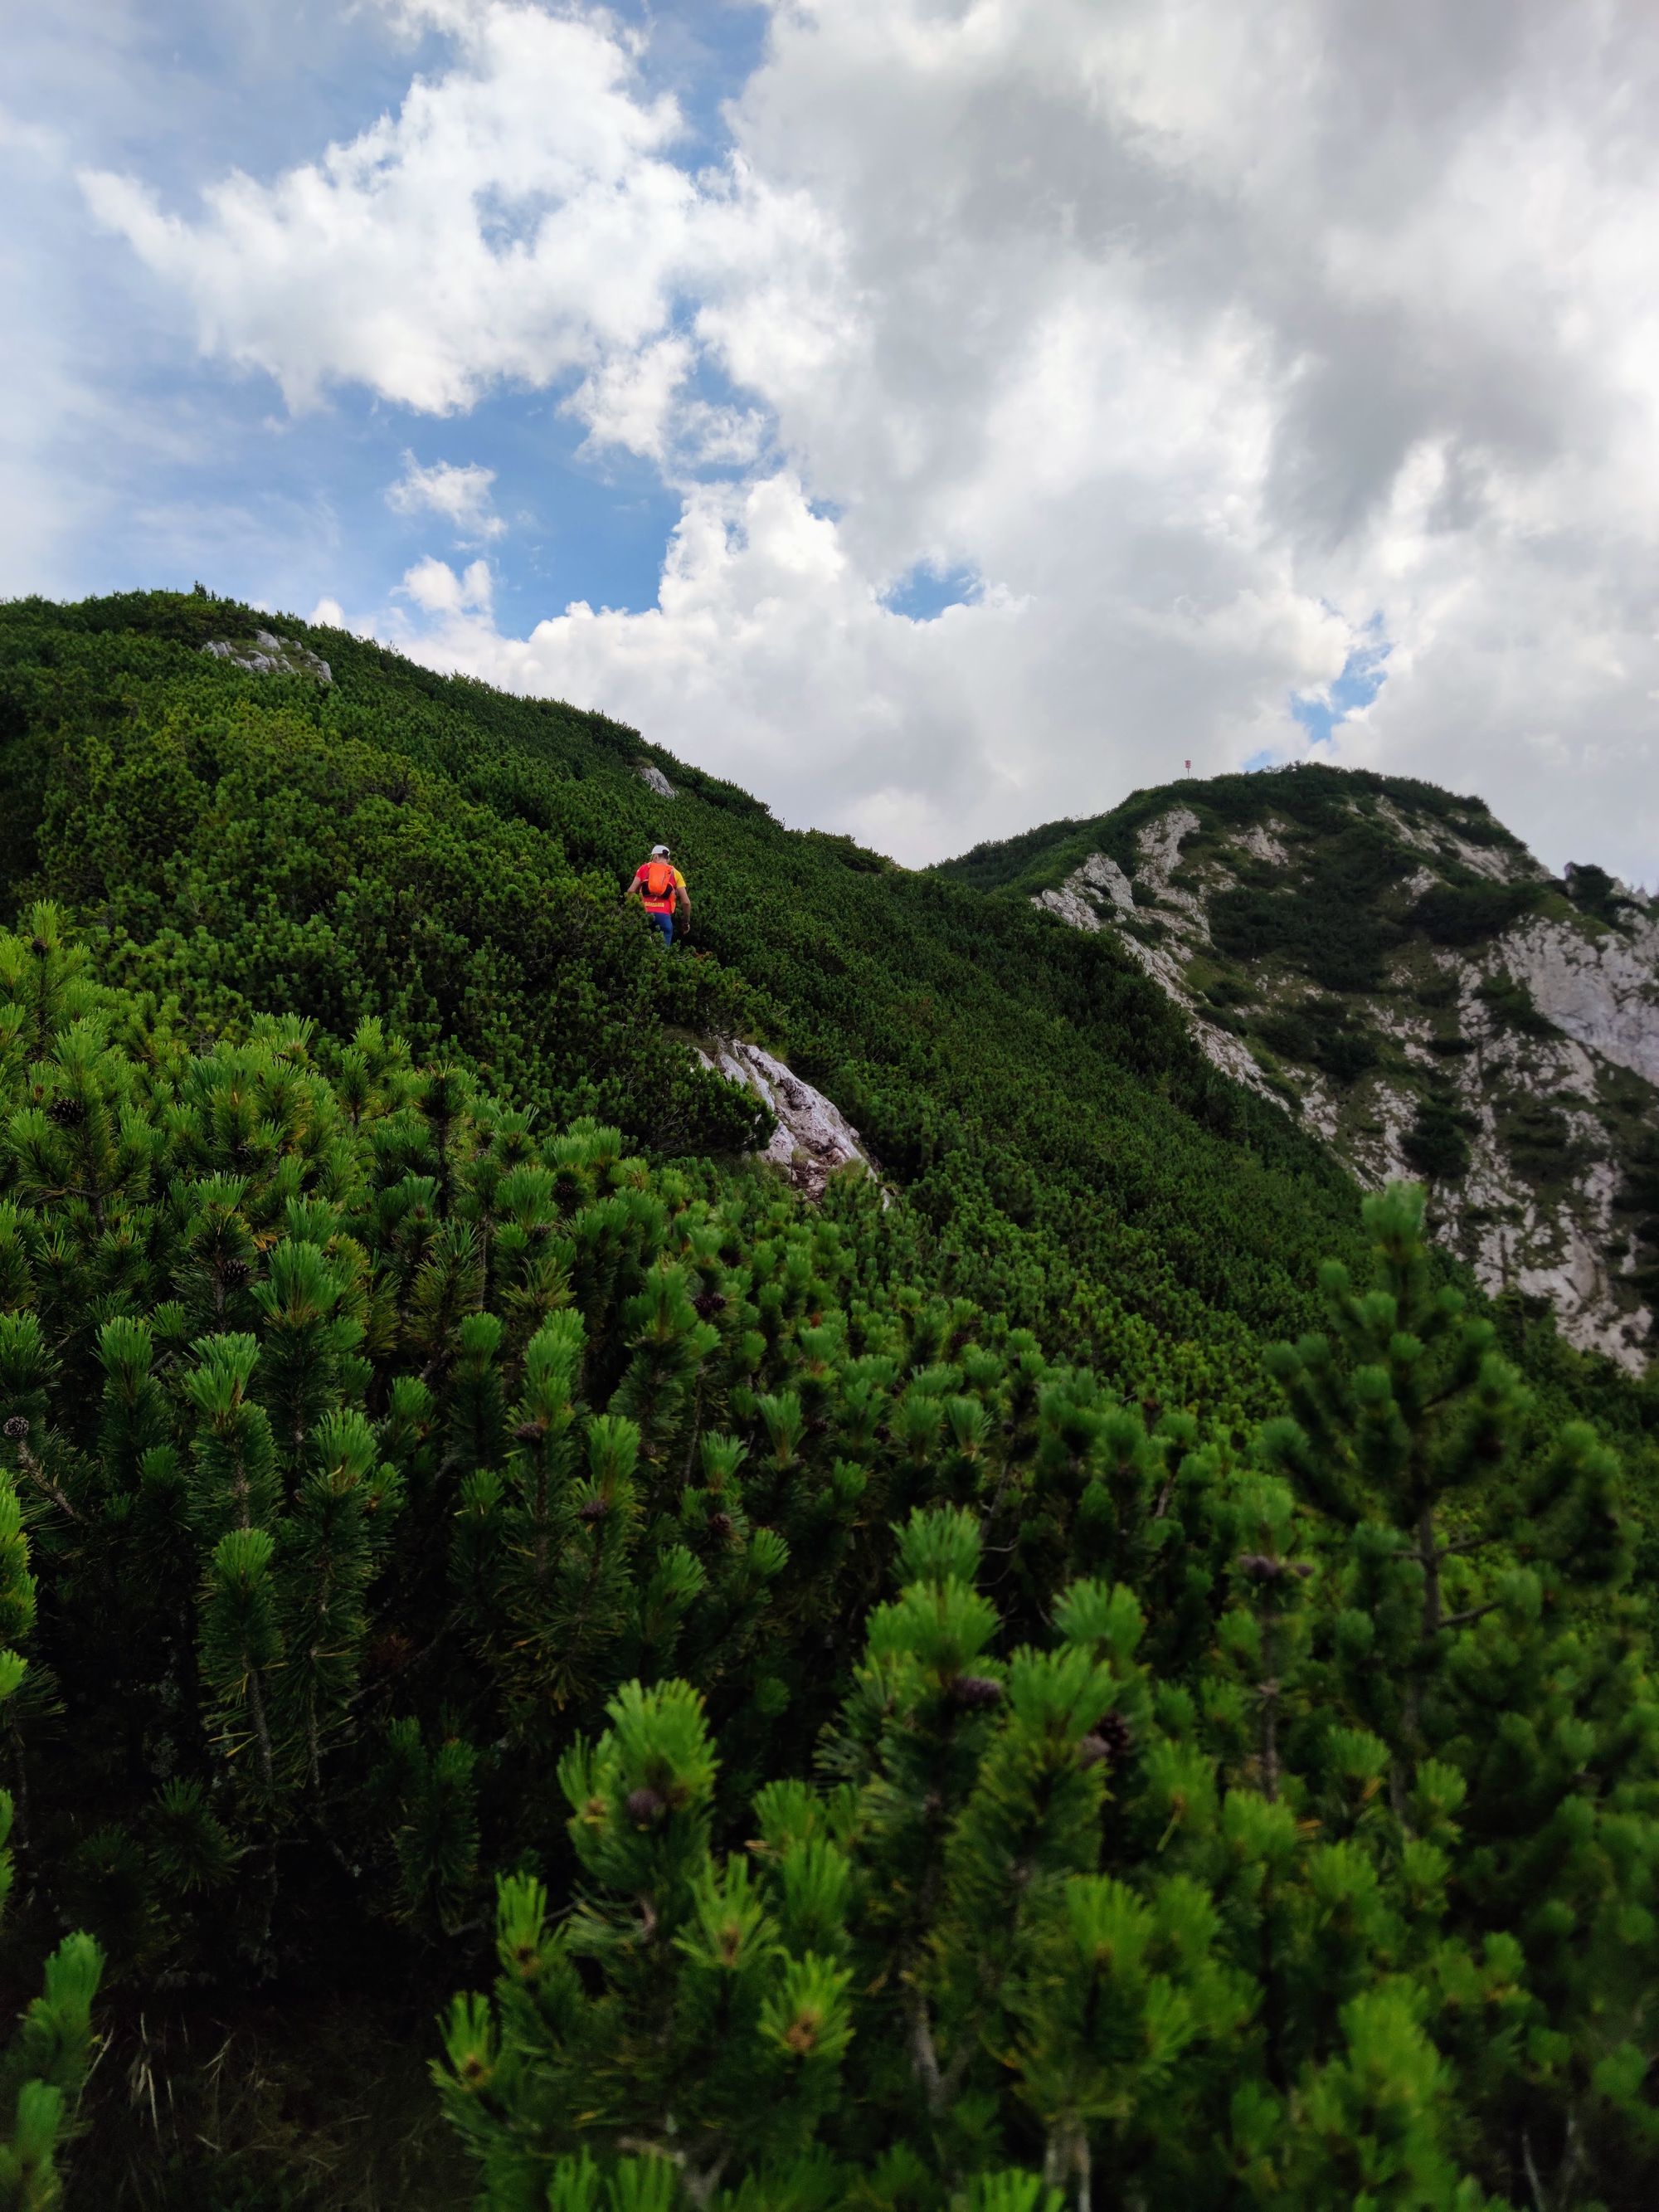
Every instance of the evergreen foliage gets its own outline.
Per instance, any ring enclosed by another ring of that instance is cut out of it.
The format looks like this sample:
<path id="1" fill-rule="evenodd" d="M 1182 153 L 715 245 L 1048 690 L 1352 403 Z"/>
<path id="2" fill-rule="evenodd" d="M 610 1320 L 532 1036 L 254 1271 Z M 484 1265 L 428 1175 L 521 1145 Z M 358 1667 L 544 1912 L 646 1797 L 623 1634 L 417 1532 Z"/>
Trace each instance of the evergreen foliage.
<path id="1" fill-rule="evenodd" d="M 1425 1089 L 1417 1101 L 1413 1123 L 1404 1138 L 1402 1147 L 1408 1165 L 1431 1184 L 1462 1181 L 1471 1163 L 1469 1135 L 1474 1118 L 1447 1085 L 1437 1084 Z"/>
<path id="2" fill-rule="evenodd" d="M 334 688 L 243 675 L 198 653 L 243 612 L 196 596 L 3 611 L 8 865 L 36 893 L 0 946 L 0 1754 L 20 1816 L 7 1948 L 33 2003 L 0 2066 L 0 2197 L 46 2205 L 94 2039 L 115 2040 L 66 2163 L 88 2203 L 369 2203 L 192 2136 L 207 2050 L 174 2063 L 157 2142 L 125 2110 L 147 2019 L 231 2024 L 266 1999 L 306 2021 L 367 2021 L 390 1986 L 426 2021 L 441 2108 L 471 2176 L 407 2201 L 583 2212 L 1049 2212 L 1189 2204 L 1194 2212 L 1636 2208 L 1659 2174 L 1659 1738 L 1643 1394 L 1465 1295 L 1424 1242 L 1421 1193 L 1355 1197 L 1301 1140 L 1198 1062 L 1162 1000 L 1107 948 L 959 884 L 884 869 L 838 840 L 789 837 L 745 796 L 665 760 L 714 957 L 663 954 L 616 900 L 659 807 L 632 772 L 651 752 L 612 724 L 446 682 L 329 633 Z M 775 1039 L 877 1138 L 890 1185 L 840 1176 L 815 1208 L 752 1161 L 757 1117 L 695 1063 L 684 1039 L 744 1024 Z M 340 2095 L 374 2105 L 385 2045 L 365 2040 Z"/>
<path id="3" fill-rule="evenodd" d="M 1568 864 L 1564 874 L 1568 896 L 1583 911 L 1611 927 L 1617 927 L 1626 919 L 1632 903 L 1622 887 L 1607 871 L 1592 864 Z"/>
<path id="4" fill-rule="evenodd" d="M 27 600 L 0 609 L 0 763 L 33 797 L 7 824 L 13 897 L 51 896 L 88 923 L 108 977 L 178 1003 L 194 1035 L 245 1036 L 256 1012 L 295 1012 L 343 1040 L 367 1017 L 397 1029 L 419 1061 L 447 1059 L 550 1122 L 595 1118 L 656 1158 L 741 1152 L 757 1136 L 755 1104 L 697 1066 L 683 1039 L 735 1031 L 763 1040 L 836 1099 L 933 1226 L 935 1279 L 1085 1357 L 1109 1360 L 1160 1403 L 1208 1397 L 1259 1332 L 1301 1326 L 1314 1267 L 1352 1236 L 1350 1187 L 1320 1148 L 1210 1066 L 1160 993 L 1105 941 L 1055 936 L 1036 915 L 929 875 L 872 867 L 846 841 L 787 834 L 761 808 L 600 718 L 437 677 L 344 635 L 282 622 L 329 659 L 334 683 L 250 674 L 198 650 L 210 638 L 249 635 L 260 617 L 216 600 L 155 593 L 59 608 Z M 644 849 L 670 838 L 696 892 L 696 957 L 667 958 L 616 896 Z M 655 758 L 682 794 L 663 802 L 633 772 Z"/>
<path id="5" fill-rule="evenodd" d="M 1607 1346 L 1634 1364 L 1650 1361 L 1656 1338 L 1642 1232 L 1609 1220 L 1607 1192 L 1631 1182 L 1659 1120 L 1659 1088 L 1644 1077 L 1618 1010 L 1642 901 L 1597 868 L 1571 867 L 1555 883 L 1480 803 L 1413 780 L 1304 763 L 1288 769 L 1175 783 L 1136 793 L 1092 823 L 1059 822 L 942 865 L 939 873 L 1014 903 L 1048 905 L 1056 933 L 1080 928 L 1153 953 L 1148 969 L 1191 1007 L 1198 1032 L 1223 1064 L 1247 1066 L 1231 1039 L 1241 1040 L 1264 1090 L 1280 1098 L 1370 1182 L 1403 1165 L 1437 1188 L 1436 1236 L 1491 1285 L 1528 1279 L 1548 1289 L 1511 1303 L 1541 1315 L 1553 1304 L 1575 1341 Z M 1583 982 L 1571 1042 L 1534 1001 L 1527 975 L 1541 979 L 1564 961 Z"/>
<path id="6" fill-rule="evenodd" d="M 1425 891 L 1413 909 L 1412 919 L 1436 943 L 1454 945 L 1468 945 L 1497 934 L 1541 903 L 1546 886 L 1537 882 L 1504 883 L 1481 880 L 1465 884 L 1438 884 Z"/>
<path id="7" fill-rule="evenodd" d="M 1018 1601 L 1000 1604 L 991 1497 L 910 1510 L 847 1696 L 819 1737 L 814 1776 L 765 1784 L 722 1850 L 714 1832 L 716 1762 L 700 1698 L 686 1681 L 618 1692 L 605 1734 L 562 1765 L 579 1902 L 559 1921 L 533 1876 L 499 1885 L 495 1994 L 455 2001 L 439 2077 L 495 2209 L 611 2201 L 737 2207 L 968 2205 L 997 2193 L 1071 2203 L 1443 2207 L 1639 2202 L 1659 2140 L 1651 2098 L 1659 1728 L 1638 1615 L 1614 1595 L 1627 1571 L 1614 1460 L 1580 1424 L 1521 1474 L 1526 1394 L 1484 1321 L 1431 1279 L 1417 1192 L 1367 1202 L 1376 1269 L 1363 1295 L 1338 1263 L 1324 1271 L 1331 1327 L 1273 1355 L 1294 1411 L 1265 1428 L 1254 1467 L 1188 1451 L 1173 1477 L 1146 1479 L 1150 1447 L 1108 1415 L 1085 1449 L 1093 1466 L 1036 1641 L 1018 1641 Z M 1119 1511 L 1113 1581 L 1085 1575 L 1091 1490 L 1109 1485 L 1125 1503 L 1157 1485 L 1153 1527 Z M 1169 1607 L 1171 1573 L 1199 1601 Z"/>
<path id="8" fill-rule="evenodd" d="M 1362 831 L 1328 866 L 1332 893 L 1373 888 L 1403 872 L 1391 866 L 1377 800 L 1428 815 L 1471 845 L 1520 854 L 1522 848 L 1478 798 L 1459 796 L 1421 780 L 1338 769 L 1315 761 L 1279 771 L 1179 780 L 1133 793 L 1108 815 L 1042 825 L 1006 841 L 989 842 L 940 866 L 940 872 L 984 890 L 1039 889 L 1060 881 L 1091 852 L 1104 851 L 1132 874 L 1139 859 L 1136 841 L 1139 828 L 1177 803 L 1193 809 L 1203 827 L 1250 828 L 1274 817 L 1313 836 L 1342 840 L 1358 825 Z"/>
<path id="9" fill-rule="evenodd" d="M 77 2103 L 94 2050 L 91 2012 L 104 1963 L 97 1944 L 82 1931 L 66 1936 L 44 1963 L 44 1990 L 28 2005 L 0 2060 L 0 2204 L 9 2212 L 50 2212 L 63 2201 L 59 2154 L 75 2129 Z M 16 1646 L 28 1639 L 36 1620 L 36 1590 L 22 1510 L 12 1476 L 0 1472 L 0 1705 L 21 1778 L 21 1735 L 9 1711 L 28 1676 L 29 1660 Z M 0 1788 L 0 1913 L 7 1909 L 15 1877 L 14 1796 Z M 9 1421 L 7 1437 L 22 1448 Z M 27 1422 L 15 1413 L 9 1419 L 26 1430 Z"/>

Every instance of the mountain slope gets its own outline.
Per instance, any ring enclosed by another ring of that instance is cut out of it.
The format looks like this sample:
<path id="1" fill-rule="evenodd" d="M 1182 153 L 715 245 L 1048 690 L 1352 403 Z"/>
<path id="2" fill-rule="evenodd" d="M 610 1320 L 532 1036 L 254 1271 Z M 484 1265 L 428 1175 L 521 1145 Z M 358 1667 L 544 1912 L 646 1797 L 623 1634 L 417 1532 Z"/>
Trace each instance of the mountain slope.
<path id="1" fill-rule="evenodd" d="M 1244 1085 L 1281 1100 L 1369 1185 L 1413 1174 L 1432 1183 L 1437 1232 L 1491 1291 L 1549 1303 L 1570 1340 L 1640 1368 L 1650 1355 L 1659 1267 L 1659 914 L 1593 866 L 1571 869 L 1557 883 L 1483 805 L 1425 784 L 1316 766 L 1142 791 L 1095 821 L 1056 823 L 945 865 L 946 877 L 1028 902 L 1079 931 L 1113 937 L 1186 1013 L 1205 1052 Z"/>
<path id="2" fill-rule="evenodd" d="M 653 2212 L 985 2212 L 1103 2200 L 1315 2212 L 1383 2192 L 1419 2207 L 1650 2201 L 1659 2043 L 1659 1706 L 1650 1677 L 1659 1395 L 1424 1249 L 1417 1190 L 1368 1201 L 1326 1141 L 1215 1064 L 1141 954 L 1165 946 L 806 835 L 605 720 L 434 677 L 362 642 L 197 596 L 0 608 L 0 1881 L 13 2008 L 46 1990 L 0 2058 L 0 2166 L 25 2135 L 43 2202 L 61 2149 L 73 2206 L 651 2206 Z M 695 951 L 666 952 L 617 894 L 645 845 L 672 841 L 697 893 Z M 1356 973 L 1382 926 L 1342 890 L 1376 861 L 1370 832 L 1308 865 L 1346 931 L 1294 946 Z M 807 1178 L 767 1164 L 775 1103 L 847 1164 Z M 1186 830 L 1147 814 L 1176 903 Z"/>
<path id="3" fill-rule="evenodd" d="M 1058 931 L 1023 897 L 989 899 L 945 872 L 909 873 L 841 838 L 784 831 L 759 802 L 603 716 L 441 677 L 354 636 L 281 618 L 282 653 L 259 646 L 270 617 L 204 594 L 133 593 L 65 608 L 26 600 L 0 607 L 0 899 L 12 914 L 32 895 L 54 896 L 95 930 L 111 979 L 179 1001 L 203 1036 L 244 1034 L 252 1009 L 300 1013 L 343 1038 L 367 1015 L 394 1024 L 420 1057 L 448 1054 L 547 1121 L 592 1114 L 659 1156 L 732 1155 L 764 1136 L 756 1103 L 703 1066 L 693 1047 L 730 1035 L 769 1048 L 848 1115 L 905 1202 L 888 1224 L 898 1266 L 1115 1371 L 1148 1401 L 1254 1417 L 1267 1409 L 1255 1347 L 1310 1324 L 1316 1267 L 1328 1253 L 1357 1256 L 1352 1181 L 1324 1142 L 1216 1066 L 1119 933 Z M 643 849 L 672 841 L 696 891 L 696 958 L 664 957 L 616 899 Z M 1509 1340 L 1581 1406 L 1629 1431 L 1646 1415 L 1510 1310 Z"/>
<path id="4" fill-rule="evenodd" d="M 1054 936 L 1021 906 L 994 906 L 932 875 L 907 873 L 840 839 L 784 832 L 757 803 L 601 718 L 438 677 L 340 633 L 276 625 L 329 663 L 332 681 L 251 670 L 202 647 L 252 639 L 265 618 L 216 601 L 154 595 L 60 611 L 27 602 L 0 611 L 0 761 L 16 795 L 4 834 L 8 899 L 51 894 L 106 931 L 117 978 L 179 1000 L 208 1033 L 236 1027 L 253 1007 L 302 1013 L 341 1036 L 368 1013 L 396 1024 L 418 1054 L 451 1052 L 545 1116 L 595 1114 L 658 1154 L 729 1152 L 752 1142 L 753 1115 L 685 1042 L 737 1032 L 773 1048 L 849 1116 L 929 1234 L 928 1267 L 943 1284 L 1138 1372 L 1149 1398 L 1197 1403 L 1255 1334 L 1302 1325 L 1316 1259 L 1353 1238 L 1352 1185 L 1322 1150 L 1212 1069 L 1170 1008 L 1113 943 Z M 698 958 L 664 958 L 616 900 L 640 855 L 659 837 L 672 842 L 693 884 Z M 643 769 L 672 785 L 672 800 L 647 786 Z"/>

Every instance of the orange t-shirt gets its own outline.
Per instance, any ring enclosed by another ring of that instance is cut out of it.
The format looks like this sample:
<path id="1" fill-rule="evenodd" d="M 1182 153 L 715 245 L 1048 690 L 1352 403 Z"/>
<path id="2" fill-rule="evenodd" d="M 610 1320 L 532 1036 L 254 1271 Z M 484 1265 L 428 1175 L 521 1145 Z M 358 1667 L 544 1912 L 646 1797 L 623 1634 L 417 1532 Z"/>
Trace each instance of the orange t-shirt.
<path id="1" fill-rule="evenodd" d="M 677 867 L 672 868 L 672 887 L 665 890 L 660 896 L 653 896 L 649 887 L 649 872 L 653 865 L 659 870 L 669 866 L 668 863 L 647 861 L 636 870 L 635 882 L 641 887 L 642 902 L 647 912 L 656 914 L 672 914 L 676 907 L 676 890 L 684 890 L 686 887 L 684 877 Z"/>

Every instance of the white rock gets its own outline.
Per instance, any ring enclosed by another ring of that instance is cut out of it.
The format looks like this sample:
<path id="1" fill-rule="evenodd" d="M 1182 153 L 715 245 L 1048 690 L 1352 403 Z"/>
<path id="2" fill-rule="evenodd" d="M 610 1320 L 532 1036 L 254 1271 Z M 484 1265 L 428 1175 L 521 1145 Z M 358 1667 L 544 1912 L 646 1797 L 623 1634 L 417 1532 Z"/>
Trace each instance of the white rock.
<path id="1" fill-rule="evenodd" d="M 1437 854 L 1437 848 L 1434 839 L 1423 826 L 1404 816 L 1386 795 L 1378 795 L 1375 802 L 1376 814 L 1404 844 L 1425 854 Z M 1355 803 L 1349 801 L 1350 811 L 1362 817 L 1364 810 Z"/>
<path id="2" fill-rule="evenodd" d="M 1659 920 L 1641 914 L 1628 933 L 1609 929 L 1594 935 L 1547 917 L 1534 916 L 1506 933 L 1498 945 L 1501 963 L 1528 986 L 1538 1008 L 1568 1035 L 1621 1066 L 1659 1084 Z"/>
<path id="3" fill-rule="evenodd" d="M 1647 1311 L 1630 1310 L 1607 1257 L 1620 1176 L 1600 1117 L 1570 1103 L 1595 1097 L 1608 1061 L 1659 1083 L 1659 919 L 1642 908 L 1615 933 L 1532 916 L 1490 950 L 1437 956 L 1436 965 L 1457 986 L 1459 1026 L 1476 1050 L 1456 1059 L 1431 1051 L 1436 1018 L 1407 997 L 1373 1001 L 1367 1016 L 1419 1068 L 1441 1070 L 1474 1121 L 1468 1176 L 1436 1192 L 1440 1235 L 1462 1255 L 1488 1291 L 1513 1289 L 1551 1301 L 1564 1339 L 1641 1371 L 1648 1363 Z M 1210 943 L 1206 901 L 1235 878 L 1215 855 L 1175 883 L 1183 842 L 1200 823 L 1189 809 L 1176 806 L 1141 830 L 1139 883 L 1156 895 L 1164 935 L 1151 944 L 1127 928 L 1118 937 L 1125 951 L 1191 1018 L 1196 1042 L 1216 1066 L 1259 1094 L 1285 1103 L 1242 1041 L 1216 1023 L 1185 981 L 1188 961 Z M 1415 1116 L 1416 1098 L 1376 1070 L 1344 1095 L 1311 1068 L 1287 1065 L 1283 1076 L 1297 1094 L 1292 1111 L 1336 1149 L 1361 1182 L 1375 1188 L 1412 1174 L 1404 1147 Z M 1576 1189 L 1546 1202 L 1510 1158 L 1493 1102 L 1504 1089 L 1561 1101 L 1570 1134 L 1583 1161 Z M 1135 914 L 1132 888 L 1115 863 L 1097 853 L 1033 902 L 1073 927 L 1096 933 Z M 1378 808 L 1402 839 L 1443 862 L 1449 856 L 1489 879 L 1520 880 L 1542 872 L 1529 855 L 1470 845 L 1436 823 L 1432 834 L 1382 799 Z M 1504 1027 L 1478 991 L 1504 972 L 1522 981 L 1563 1035 L 1534 1038 Z M 1258 827 L 1232 841 L 1260 860 L 1273 861 L 1284 844 Z M 1425 865 L 1403 887 L 1413 899 L 1444 878 Z"/>
<path id="4" fill-rule="evenodd" d="M 1441 851 L 1455 857 L 1474 873 L 1486 879 L 1499 882 L 1514 881 L 1540 875 L 1544 872 L 1528 856 L 1518 855 L 1502 846 L 1483 847 L 1472 844 L 1447 827 L 1439 831 Z"/>
<path id="5" fill-rule="evenodd" d="M 1138 841 L 1146 873 L 1153 890 L 1162 896 L 1168 891 L 1173 872 L 1179 862 L 1181 846 L 1185 838 L 1200 827 L 1200 819 L 1188 807 L 1178 806 L 1141 827 Z"/>
<path id="6" fill-rule="evenodd" d="M 1089 933 L 1097 933 L 1104 926 L 1099 912 L 1083 890 L 1077 888 L 1079 872 L 1076 872 L 1058 889 L 1048 889 L 1033 896 L 1032 904 L 1054 914 L 1070 927 Z"/>
<path id="7" fill-rule="evenodd" d="M 1089 856 L 1074 873 L 1074 878 L 1092 889 L 1104 891 L 1120 912 L 1133 915 L 1135 903 L 1130 882 L 1118 864 L 1105 854 L 1096 854 Z"/>
<path id="8" fill-rule="evenodd" d="M 659 796 L 668 799 L 675 799 L 678 796 L 677 788 L 659 769 L 651 763 L 640 763 L 635 771 L 641 781 Z"/>
<path id="9" fill-rule="evenodd" d="M 763 1157 L 782 1169 L 799 1191 L 814 1201 L 820 1200 L 830 1176 L 842 1168 L 855 1165 L 867 1175 L 875 1171 L 861 1138 L 831 1101 L 765 1049 L 741 1040 L 714 1039 L 712 1052 L 695 1047 L 702 1063 L 755 1093 L 775 1115 L 777 1126 Z"/>
<path id="10" fill-rule="evenodd" d="M 1200 826 L 1199 817 L 1189 809 L 1181 805 L 1143 826 L 1137 838 L 1142 862 L 1137 872 L 1162 907 L 1174 909 L 1176 918 L 1171 924 L 1193 951 L 1208 946 L 1212 942 L 1203 900 L 1173 882 L 1183 841 Z M 1218 870 L 1206 887 L 1217 890 L 1234 880 L 1230 871 Z"/>
<path id="11" fill-rule="evenodd" d="M 307 676 L 324 684 L 332 684 L 331 665 L 306 646 L 292 641 L 284 641 L 267 631 L 258 631 L 254 647 L 222 640 L 210 641 L 200 648 L 204 654 L 228 661 L 247 672 L 258 674 L 275 673 Z"/>
<path id="12" fill-rule="evenodd" d="M 1289 866 L 1291 857 L 1279 834 L 1286 827 L 1282 822 L 1272 817 L 1266 824 L 1253 824 L 1237 836 L 1236 842 L 1258 860 L 1276 866 Z"/>
<path id="13" fill-rule="evenodd" d="M 1544 878 L 1547 872 L 1530 854 L 1506 845 L 1479 846 L 1465 839 L 1444 822 L 1413 822 L 1406 817 L 1388 797 L 1380 795 L 1375 800 L 1376 812 L 1404 843 L 1436 859 L 1453 858 L 1477 875 L 1494 882 Z"/>
<path id="14" fill-rule="evenodd" d="M 1149 944 L 1127 931 L 1119 939 L 1123 948 L 1192 1018 L 1198 1043 L 1213 1065 L 1263 1096 L 1275 1096 L 1250 1051 L 1239 1038 L 1208 1020 L 1186 987 L 1183 959 L 1166 945 Z M 1106 855 L 1091 854 L 1060 886 L 1034 896 L 1031 902 L 1074 927 L 1097 933 L 1104 925 L 1096 895 L 1103 890 L 1112 902 L 1115 919 L 1136 913 L 1133 890 L 1121 867 Z M 1168 919 L 1180 943 L 1208 944 L 1208 933 L 1200 906 L 1184 891 L 1173 890 L 1169 883 L 1170 853 L 1178 854 L 1181 839 L 1199 826 L 1197 816 L 1181 807 L 1142 830 L 1140 842 L 1151 884 L 1176 909 Z"/>

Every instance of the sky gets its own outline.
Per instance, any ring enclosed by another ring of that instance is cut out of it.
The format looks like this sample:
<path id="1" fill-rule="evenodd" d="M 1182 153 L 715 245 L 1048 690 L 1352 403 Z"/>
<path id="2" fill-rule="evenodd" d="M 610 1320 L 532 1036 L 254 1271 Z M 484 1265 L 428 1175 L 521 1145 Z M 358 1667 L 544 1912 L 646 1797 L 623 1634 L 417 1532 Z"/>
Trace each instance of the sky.
<path id="1" fill-rule="evenodd" d="M 1632 883 L 1659 884 L 1659 13 L 1638 0 L 698 0 L 601 8 L 530 0 L 59 0 L 12 20 L 0 93 L 0 594 L 191 585 L 370 633 L 433 665 L 605 710 L 763 798 L 786 822 L 843 830 L 915 866 L 1171 778 L 1315 758 L 1416 775 L 1484 797 L 1552 868 L 1592 859 Z"/>

